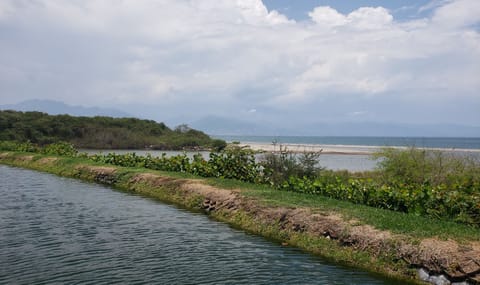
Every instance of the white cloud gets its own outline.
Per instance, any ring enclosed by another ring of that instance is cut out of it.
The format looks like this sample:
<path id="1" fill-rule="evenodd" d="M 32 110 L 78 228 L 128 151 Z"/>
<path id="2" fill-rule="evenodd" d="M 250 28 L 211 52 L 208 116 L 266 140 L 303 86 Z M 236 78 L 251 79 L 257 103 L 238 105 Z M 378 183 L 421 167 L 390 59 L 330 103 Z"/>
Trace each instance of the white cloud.
<path id="1" fill-rule="evenodd" d="M 342 26 L 347 25 L 354 28 L 365 29 L 379 29 L 386 25 L 390 24 L 393 20 L 393 16 L 385 8 L 381 7 L 371 8 L 373 7 L 363 7 L 353 11 L 347 15 L 344 15 L 332 8 L 327 6 L 321 6 L 316 8 L 308 14 L 314 22 L 322 26 L 331 27 Z"/>
<path id="2" fill-rule="evenodd" d="M 432 0 L 426 4 L 421 6 L 418 10 L 419 13 L 432 10 L 442 6 L 452 1 L 450 0 Z"/>
<path id="3" fill-rule="evenodd" d="M 362 7 L 348 14 L 347 18 L 351 23 L 357 27 L 367 29 L 380 29 L 389 24 L 393 21 L 393 17 L 388 11 L 388 10 L 382 7 L 378 7 L 374 8 L 370 7 Z"/>
<path id="4" fill-rule="evenodd" d="M 387 9 L 380 7 L 363 7 L 344 15 L 330 7 L 317 7 L 308 14 L 313 21 L 295 22 L 277 11 L 268 11 L 260 0 L 157 0 L 104 1 L 88 0 L 2 0 L 0 4 L 0 26 L 3 32 L 0 48 L 0 93 L 11 94 L 10 100 L 40 96 L 60 96 L 68 88 L 70 96 L 62 99 L 68 102 L 87 98 L 90 104 L 124 102 L 130 104 L 140 100 L 150 105 L 167 103 L 182 105 L 177 110 L 188 109 L 188 102 L 196 102 L 193 107 L 205 110 L 226 109 L 250 110 L 251 106 L 274 108 L 289 108 L 297 103 L 311 109 L 324 98 L 336 98 L 356 100 L 360 98 L 392 98 L 414 102 L 419 96 L 431 98 L 453 98 L 458 101 L 478 98 L 480 66 L 480 38 L 477 25 L 480 21 L 480 1 L 474 0 L 437 1 L 427 9 L 432 9 L 432 15 L 422 19 L 396 21 Z M 32 74 L 41 79 L 41 83 L 29 84 Z M 216 104 L 224 104 L 219 107 L 211 107 Z"/>
<path id="5" fill-rule="evenodd" d="M 444 26 L 454 28 L 478 24 L 480 24 L 480 1 L 476 0 L 459 0 L 455 1 L 451 1 L 435 10 L 433 15 L 432 22 L 436 25 Z"/>
<path id="6" fill-rule="evenodd" d="M 319 6 L 321 7 L 317 7 L 312 11 L 308 14 L 314 22 L 320 25 L 331 26 L 339 26 L 343 25 L 347 23 L 347 17 L 344 15 L 338 12 L 334 9 L 330 7 L 326 6 Z"/>
<path id="7" fill-rule="evenodd" d="M 240 9 L 240 11 L 247 23 L 266 23 L 276 25 L 274 24 L 290 23 L 295 21 L 288 20 L 288 18 L 274 10 L 274 11 L 269 12 L 261 0 L 236 0 L 236 4 Z"/>

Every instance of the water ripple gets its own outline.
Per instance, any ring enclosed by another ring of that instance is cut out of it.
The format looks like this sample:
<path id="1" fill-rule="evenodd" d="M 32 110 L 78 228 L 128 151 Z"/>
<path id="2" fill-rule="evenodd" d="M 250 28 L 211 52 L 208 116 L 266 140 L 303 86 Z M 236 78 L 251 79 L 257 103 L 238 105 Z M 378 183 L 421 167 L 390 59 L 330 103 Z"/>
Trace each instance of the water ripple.
<path id="1" fill-rule="evenodd" d="M 0 166 L 0 249 L 0 284 L 102 284 L 122 283 L 135 284 L 360 284 L 394 284 L 365 273 L 333 265 L 289 247 L 282 247 L 255 236 L 249 235 L 210 220 L 202 215 L 194 214 L 132 195 L 113 191 L 104 187 L 11 167 Z"/>

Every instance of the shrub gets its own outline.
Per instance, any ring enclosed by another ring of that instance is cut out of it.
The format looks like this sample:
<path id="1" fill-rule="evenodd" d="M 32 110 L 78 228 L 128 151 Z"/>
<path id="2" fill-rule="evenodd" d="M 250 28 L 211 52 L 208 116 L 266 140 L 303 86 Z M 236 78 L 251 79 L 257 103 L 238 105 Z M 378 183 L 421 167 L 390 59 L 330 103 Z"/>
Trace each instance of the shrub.
<path id="1" fill-rule="evenodd" d="M 273 152 L 265 154 L 261 157 L 261 165 L 265 168 L 270 181 L 275 185 L 279 185 L 286 181 L 291 177 L 307 177 L 312 179 L 316 177 L 323 168 L 318 166 L 319 159 L 321 152 L 309 152 L 305 151 L 299 154 L 295 154 L 280 144 L 278 152 Z"/>
<path id="2" fill-rule="evenodd" d="M 390 183 L 401 182 L 406 184 L 425 185 L 438 186 L 442 185 L 453 186 L 458 183 L 466 185 L 472 185 L 475 183 L 480 183 L 480 161 L 472 157 L 468 157 L 460 154 L 448 153 L 439 151 L 413 148 L 406 150 L 390 148 L 386 148 L 374 154 L 374 158 L 381 158 L 377 166 L 377 172 L 383 183 Z"/>
<path id="3" fill-rule="evenodd" d="M 41 149 L 41 153 L 53 155 L 67 156 L 74 157 L 78 154 L 78 150 L 71 144 L 67 142 L 58 142 L 56 143 L 50 144 Z"/>
<path id="4" fill-rule="evenodd" d="M 0 141 L 0 150 L 10 151 L 29 152 L 37 152 L 39 151 L 39 147 L 29 141 L 24 142 L 8 141 Z"/>
<path id="5" fill-rule="evenodd" d="M 216 153 L 210 153 L 210 158 L 207 162 L 200 154 L 196 154 L 191 161 L 185 153 L 175 156 L 167 157 L 165 153 L 160 157 L 152 157 L 151 155 L 143 156 L 138 156 L 133 153 L 121 154 L 110 153 L 106 155 L 93 155 L 89 158 L 94 161 L 128 167 L 142 167 L 156 170 L 180 172 L 186 172 L 205 177 L 216 177 L 234 179 L 255 183 L 264 183 L 265 176 L 262 168 L 255 160 L 254 152 L 247 148 L 242 148 L 237 146 L 233 146 Z"/>
<path id="6" fill-rule="evenodd" d="M 470 158 L 445 154 L 439 152 L 414 149 L 405 150 L 391 149 L 386 149 L 381 152 L 385 155 L 376 172 L 370 174 L 362 173 L 358 178 L 348 174 L 329 171 L 325 171 L 319 176 L 315 178 L 292 176 L 277 187 L 281 190 L 320 195 L 370 206 L 442 219 L 449 219 L 459 222 L 480 227 L 480 165 L 477 160 Z M 374 156 L 379 157 L 378 153 Z"/>
<path id="7" fill-rule="evenodd" d="M 210 153 L 210 158 L 208 163 L 211 168 L 213 177 L 230 178 L 253 183 L 264 183 L 266 178 L 263 171 L 263 167 L 256 162 L 254 151 L 247 147 L 241 147 L 237 145 L 232 145 L 219 152 L 214 152 Z"/>
<path id="8" fill-rule="evenodd" d="M 214 151 L 219 152 L 223 150 L 227 147 L 227 143 L 223 140 L 219 139 L 214 139 L 211 145 Z"/>

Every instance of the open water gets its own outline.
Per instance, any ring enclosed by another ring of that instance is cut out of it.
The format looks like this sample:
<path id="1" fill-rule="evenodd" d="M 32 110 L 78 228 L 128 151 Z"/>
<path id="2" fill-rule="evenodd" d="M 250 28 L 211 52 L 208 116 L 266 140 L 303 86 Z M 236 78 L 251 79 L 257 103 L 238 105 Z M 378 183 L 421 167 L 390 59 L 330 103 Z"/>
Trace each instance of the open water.
<path id="1" fill-rule="evenodd" d="M 134 195 L 115 191 L 106 187 L 42 173 L 0 165 L 0 284 L 313 284 L 399 284 L 362 271 L 329 263 L 321 259 L 243 232 L 211 220 L 203 215 L 189 212 Z"/>
<path id="2" fill-rule="evenodd" d="M 409 147 L 434 148 L 457 149 L 472 149 L 476 150 L 480 149 L 480 137 L 460 138 L 462 137 L 377 137 L 369 136 L 363 137 L 349 136 L 324 136 L 326 137 L 320 136 L 214 136 L 230 142 L 233 141 L 248 142 L 271 143 L 274 141 L 286 144 L 290 143 L 299 144 L 337 145 L 350 146 L 368 146 L 387 147 L 400 146 Z"/>

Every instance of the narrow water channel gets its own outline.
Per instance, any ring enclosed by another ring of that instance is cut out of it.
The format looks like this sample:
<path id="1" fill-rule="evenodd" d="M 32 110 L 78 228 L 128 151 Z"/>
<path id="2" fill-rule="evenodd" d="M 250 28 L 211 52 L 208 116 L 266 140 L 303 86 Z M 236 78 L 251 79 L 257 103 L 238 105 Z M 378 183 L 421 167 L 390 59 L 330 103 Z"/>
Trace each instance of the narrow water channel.
<path id="1" fill-rule="evenodd" d="M 290 247 L 283 247 L 259 237 L 250 235 L 209 219 L 205 215 L 193 213 L 137 196 L 117 191 L 105 187 L 37 172 L 0 165 L 0 284 L 110 284 L 114 283 L 135 284 L 397 284 L 368 273 L 334 265 Z"/>

